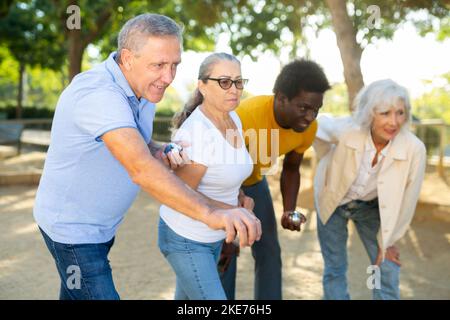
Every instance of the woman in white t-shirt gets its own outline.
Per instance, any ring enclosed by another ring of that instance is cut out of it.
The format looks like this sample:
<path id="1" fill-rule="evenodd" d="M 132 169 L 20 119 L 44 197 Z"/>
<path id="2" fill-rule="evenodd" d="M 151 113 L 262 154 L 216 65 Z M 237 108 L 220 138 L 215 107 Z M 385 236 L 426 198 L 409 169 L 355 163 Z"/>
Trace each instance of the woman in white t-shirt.
<path id="1" fill-rule="evenodd" d="M 237 207 L 240 185 L 252 172 L 252 161 L 246 149 L 242 132 L 242 125 L 238 116 L 234 110 L 238 105 L 246 79 L 242 79 L 240 63 L 234 56 L 224 53 L 216 53 L 207 57 L 200 66 L 197 89 L 194 96 L 174 119 L 174 126 L 178 129 L 174 137 L 174 141 L 185 141 L 189 145 L 184 150 L 192 161 L 174 173 L 192 188 L 203 194 L 221 208 Z M 217 265 L 222 243 L 226 236 L 224 230 L 213 230 L 202 222 L 190 218 L 164 205 L 160 209 L 159 238 L 159 248 L 176 273 L 176 286 L 175 299 L 221 299 L 226 300 L 217 269 Z M 253 210 L 252 206 L 245 209 Z"/>

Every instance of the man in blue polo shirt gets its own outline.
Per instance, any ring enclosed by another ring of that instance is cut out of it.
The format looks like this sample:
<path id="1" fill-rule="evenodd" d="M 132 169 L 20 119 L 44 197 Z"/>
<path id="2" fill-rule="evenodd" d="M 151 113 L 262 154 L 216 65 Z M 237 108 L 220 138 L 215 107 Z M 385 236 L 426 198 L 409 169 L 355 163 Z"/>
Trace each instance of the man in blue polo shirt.
<path id="1" fill-rule="evenodd" d="M 60 299 L 120 299 L 115 289 L 110 265 L 107 256 L 113 244 L 115 234 L 125 215 L 141 188 L 163 203 L 193 218 L 204 222 L 213 229 L 226 229 L 228 241 L 232 241 L 238 231 L 242 246 L 250 245 L 261 237 L 260 221 L 250 212 L 241 208 L 226 210 L 217 208 L 206 198 L 188 187 L 167 168 L 160 148 L 151 141 L 155 104 L 161 100 L 167 87 L 172 82 L 181 59 L 182 34 L 179 26 L 170 18 L 154 14 L 143 14 L 128 21 L 121 30 L 118 40 L 118 50 L 110 55 L 108 59 L 93 69 L 77 75 L 61 95 L 56 108 L 51 135 L 51 141 L 36 198 L 34 214 L 49 250 L 54 258 L 61 281 Z M 188 159 L 183 155 L 171 154 L 170 165 L 174 169 Z"/>

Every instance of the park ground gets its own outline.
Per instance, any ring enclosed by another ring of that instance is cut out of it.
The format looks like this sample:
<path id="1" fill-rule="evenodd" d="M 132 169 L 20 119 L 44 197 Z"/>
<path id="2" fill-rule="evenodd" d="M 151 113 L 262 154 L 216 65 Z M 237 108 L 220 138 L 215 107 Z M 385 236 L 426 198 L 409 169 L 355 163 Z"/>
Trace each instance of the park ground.
<path id="1" fill-rule="evenodd" d="M 45 153 L 31 152 L 19 157 L 14 157 L 0 162 L 0 175 L 7 176 L 4 180 L 14 181 L 13 175 L 28 169 L 30 185 L 0 185 L 0 299 L 58 299 L 59 280 L 54 263 L 33 219 L 32 212 L 36 190 L 36 175 L 42 167 Z M 426 176 L 417 211 L 411 227 L 405 236 L 398 244 L 403 262 L 400 287 L 402 299 L 450 299 L 450 186 L 433 171 Z M 173 272 L 157 248 L 157 225 L 159 204 L 146 194 L 141 192 L 120 227 L 110 257 L 116 287 L 122 299 L 173 299 L 175 280 Z M 312 204 L 311 170 L 308 165 L 302 169 L 302 186 L 298 201 L 299 206 L 309 219 L 301 232 L 291 232 L 278 228 L 283 260 L 283 293 L 285 299 L 322 299 L 322 281 L 323 263 L 316 233 L 316 219 Z M 366 285 L 369 260 L 352 224 L 349 224 L 349 269 L 348 273 L 350 293 L 353 299 L 370 299 L 371 295 Z M 237 299 L 253 299 L 253 261 L 250 249 L 244 248 L 238 261 Z M 278 221 L 282 210 L 278 176 L 270 176 L 269 181 Z M 21 184 L 27 180 L 17 178 Z"/>

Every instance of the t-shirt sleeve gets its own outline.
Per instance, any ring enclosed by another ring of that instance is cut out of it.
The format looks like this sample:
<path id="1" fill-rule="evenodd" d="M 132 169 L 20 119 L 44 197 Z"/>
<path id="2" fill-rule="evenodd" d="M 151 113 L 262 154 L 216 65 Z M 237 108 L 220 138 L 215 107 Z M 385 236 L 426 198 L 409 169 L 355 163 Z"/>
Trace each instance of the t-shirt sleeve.
<path id="1" fill-rule="evenodd" d="M 296 153 L 303 154 L 312 144 L 315 138 L 315 137 L 317 130 L 317 122 L 316 119 L 304 133 L 303 141 L 301 145 L 295 149 L 294 150 Z"/>
<path id="2" fill-rule="evenodd" d="M 73 111 L 73 115 L 75 123 L 82 131 L 92 136 L 95 140 L 100 141 L 102 135 L 109 131 L 120 128 L 128 127 L 133 128 L 137 128 L 131 108 L 126 98 L 121 94 L 113 90 L 107 90 L 103 89 L 88 94 L 80 98 L 77 102 Z"/>
<path id="3" fill-rule="evenodd" d="M 175 133 L 173 141 L 184 141 L 189 145 L 183 149 L 192 161 L 208 167 L 214 163 L 214 136 L 204 124 L 200 121 L 190 121 L 187 123 L 185 122 Z"/>

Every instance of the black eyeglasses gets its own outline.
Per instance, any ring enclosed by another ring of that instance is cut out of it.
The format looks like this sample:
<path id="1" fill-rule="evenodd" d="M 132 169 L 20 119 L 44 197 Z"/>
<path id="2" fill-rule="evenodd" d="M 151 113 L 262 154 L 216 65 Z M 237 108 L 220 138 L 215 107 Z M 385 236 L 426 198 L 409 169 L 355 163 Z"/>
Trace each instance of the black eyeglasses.
<path id="1" fill-rule="evenodd" d="M 207 78 L 204 80 L 210 80 L 217 81 L 219 85 L 222 89 L 226 90 L 230 89 L 233 84 L 234 84 L 237 89 L 242 90 L 248 81 L 248 79 L 242 79 L 232 80 L 228 78 Z"/>

